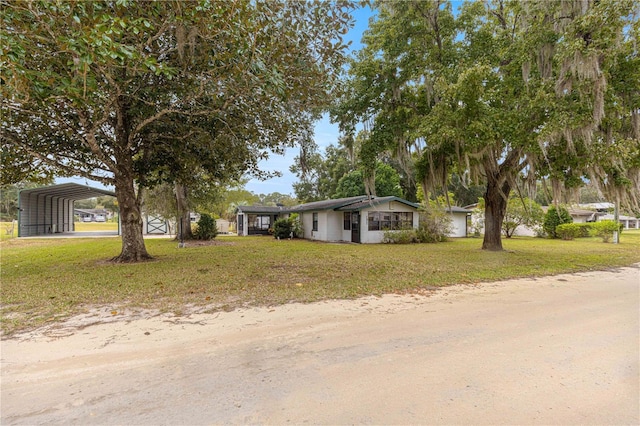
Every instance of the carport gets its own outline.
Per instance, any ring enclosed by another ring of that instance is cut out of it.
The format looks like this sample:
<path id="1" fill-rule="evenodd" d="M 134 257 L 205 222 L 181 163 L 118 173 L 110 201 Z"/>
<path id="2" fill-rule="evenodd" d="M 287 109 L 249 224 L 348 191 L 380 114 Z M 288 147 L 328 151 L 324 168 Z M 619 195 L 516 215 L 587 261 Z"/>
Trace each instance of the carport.
<path id="1" fill-rule="evenodd" d="M 115 197 L 115 192 L 72 183 L 62 184 L 22 190 L 18 196 L 19 209 L 18 222 L 18 237 L 23 237 L 56 234 L 75 231 L 74 224 L 74 201 L 97 197 L 106 195 Z"/>

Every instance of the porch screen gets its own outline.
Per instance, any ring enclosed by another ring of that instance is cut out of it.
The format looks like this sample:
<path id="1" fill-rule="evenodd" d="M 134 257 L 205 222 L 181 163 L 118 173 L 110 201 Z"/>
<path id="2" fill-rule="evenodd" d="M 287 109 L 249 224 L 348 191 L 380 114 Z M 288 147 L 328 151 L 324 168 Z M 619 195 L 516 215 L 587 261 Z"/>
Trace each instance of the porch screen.
<path id="1" fill-rule="evenodd" d="M 271 220 L 269 215 L 248 215 L 248 231 L 266 231 L 270 228 Z"/>

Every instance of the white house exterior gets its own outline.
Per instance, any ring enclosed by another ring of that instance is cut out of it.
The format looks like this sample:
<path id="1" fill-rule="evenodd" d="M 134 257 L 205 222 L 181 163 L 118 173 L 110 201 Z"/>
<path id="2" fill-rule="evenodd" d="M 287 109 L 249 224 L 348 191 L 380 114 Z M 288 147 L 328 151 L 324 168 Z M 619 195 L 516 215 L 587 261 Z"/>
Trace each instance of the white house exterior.
<path id="1" fill-rule="evenodd" d="M 472 211 L 459 207 L 453 206 L 447 211 L 450 215 L 452 222 L 452 230 L 448 237 L 461 238 L 467 237 L 468 233 L 467 226 L 467 217 L 471 215 Z"/>
<path id="2" fill-rule="evenodd" d="M 397 197 L 371 197 L 361 196 L 310 203 L 294 207 L 292 211 L 301 215 L 305 239 L 334 242 L 381 243 L 384 237 L 384 230 L 390 229 L 417 228 L 419 223 L 418 205 Z"/>
<path id="3" fill-rule="evenodd" d="M 640 218 L 636 218 L 631 216 L 619 215 L 618 220 L 623 225 L 624 229 L 640 229 Z M 612 214 L 607 214 L 599 217 L 599 220 L 615 220 L 615 216 Z"/>
<path id="4" fill-rule="evenodd" d="M 301 221 L 305 239 L 330 242 L 379 243 L 383 242 L 385 230 L 412 228 L 417 229 L 419 225 L 419 205 L 394 196 L 376 197 L 359 196 L 346 198 L 307 203 L 290 208 L 254 206 L 240 206 L 237 211 L 238 235 L 254 235 L 267 233 L 277 219 L 296 213 Z M 467 216 L 471 211 L 454 206 L 450 212 L 453 220 L 451 237 L 467 237 Z"/>

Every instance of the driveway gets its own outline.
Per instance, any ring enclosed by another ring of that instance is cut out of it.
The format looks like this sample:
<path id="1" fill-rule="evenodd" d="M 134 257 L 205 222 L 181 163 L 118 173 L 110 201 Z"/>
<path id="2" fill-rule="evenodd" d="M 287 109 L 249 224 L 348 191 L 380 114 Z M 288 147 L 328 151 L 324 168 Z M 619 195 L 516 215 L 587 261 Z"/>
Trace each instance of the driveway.
<path id="1" fill-rule="evenodd" d="M 107 307 L 63 324 L 2 341 L 1 424 L 301 424 L 639 424 L 640 268 L 626 268 L 607 272 L 593 272 L 447 288 L 431 295 L 391 295 L 359 299 L 185 316 L 154 315 L 142 312 L 113 316 Z"/>

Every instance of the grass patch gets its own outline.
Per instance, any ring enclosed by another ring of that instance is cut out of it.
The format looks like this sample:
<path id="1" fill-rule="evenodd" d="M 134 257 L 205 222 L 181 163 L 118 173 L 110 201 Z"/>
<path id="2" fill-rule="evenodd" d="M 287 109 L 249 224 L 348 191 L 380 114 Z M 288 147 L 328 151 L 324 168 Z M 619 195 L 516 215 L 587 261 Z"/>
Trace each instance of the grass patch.
<path id="1" fill-rule="evenodd" d="M 75 222 L 74 227 L 76 232 L 88 232 L 111 231 L 118 231 L 118 222 Z"/>
<path id="2" fill-rule="evenodd" d="M 118 222 L 75 222 L 74 227 L 76 232 L 89 232 L 112 231 L 118 231 Z M 18 236 L 18 226 L 17 221 L 15 223 L 7 222 L 0 222 L 0 241 L 15 238 Z"/>
<path id="3" fill-rule="evenodd" d="M 17 237 L 18 231 L 17 221 L 13 223 L 11 222 L 0 222 L 0 240 L 4 240 L 13 238 Z"/>
<path id="4" fill-rule="evenodd" d="M 148 251 L 155 257 L 155 261 L 137 264 L 111 264 L 107 260 L 120 252 L 120 238 L 80 239 L 15 239 L 2 241 L 0 316 L 3 333 L 9 334 L 81 313 L 91 306 L 111 306 L 114 310 L 126 307 L 158 309 L 180 313 L 188 306 L 203 307 L 212 311 L 243 306 L 270 305 L 408 292 L 460 283 L 470 283 L 626 266 L 640 261 L 640 231 L 624 231 L 620 244 L 606 244 L 595 238 L 566 241 L 520 237 L 503 241 L 506 251 L 497 253 L 480 251 L 481 240 L 477 239 L 456 239 L 442 244 L 386 245 L 328 244 L 302 240 L 280 241 L 267 237 L 218 237 L 215 245 L 193 245 L 180 249 L 175 241 L 168 239 L 150 239 L 146 241 Z"/>

